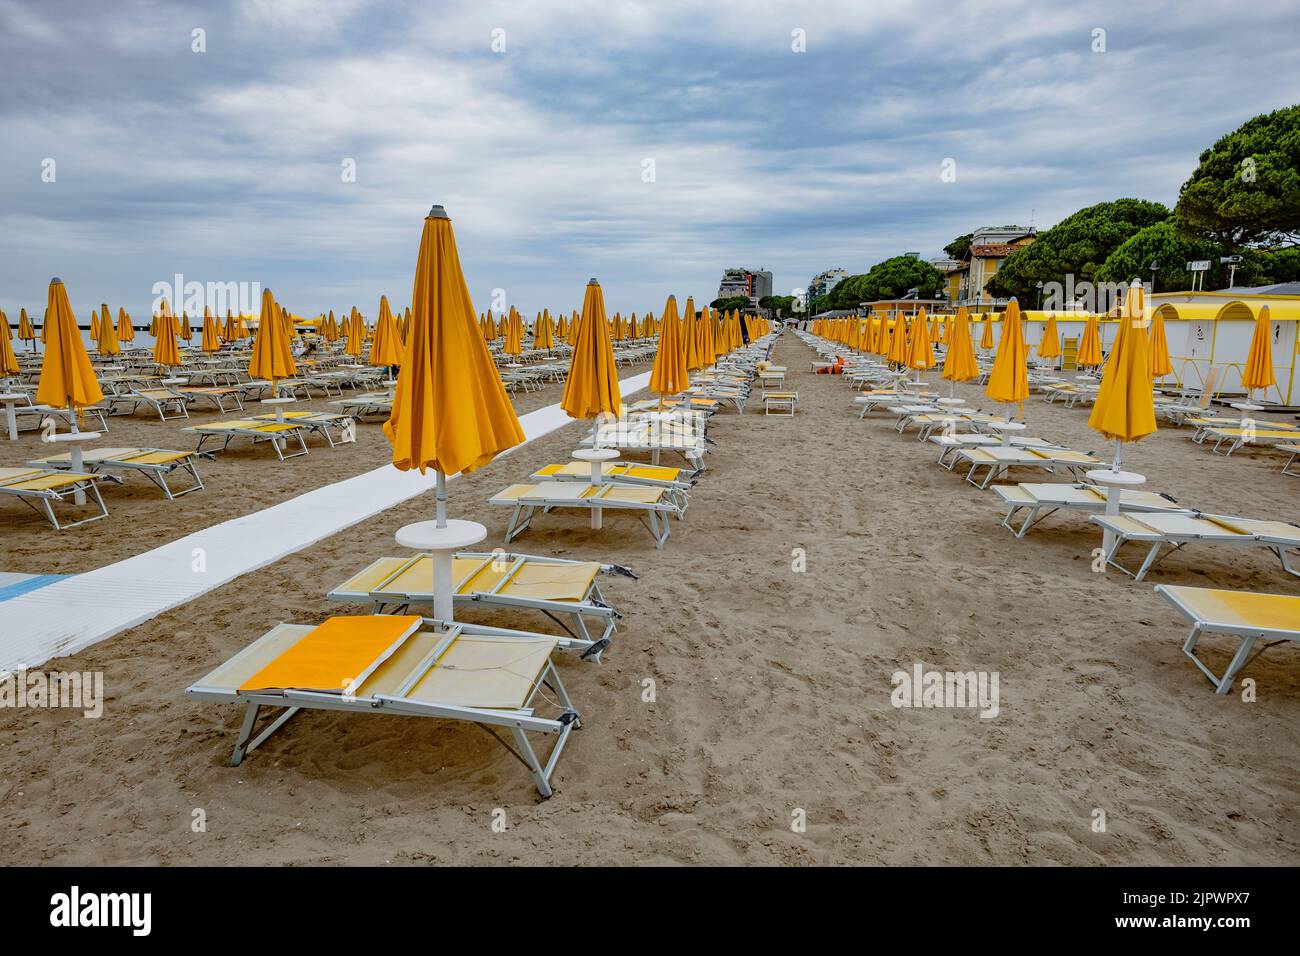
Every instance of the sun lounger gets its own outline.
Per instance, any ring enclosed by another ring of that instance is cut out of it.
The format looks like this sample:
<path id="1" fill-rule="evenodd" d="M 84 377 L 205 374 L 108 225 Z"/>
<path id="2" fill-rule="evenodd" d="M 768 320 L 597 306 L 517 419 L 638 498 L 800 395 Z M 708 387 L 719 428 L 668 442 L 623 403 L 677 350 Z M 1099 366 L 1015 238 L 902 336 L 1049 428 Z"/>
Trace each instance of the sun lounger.
<path id="1" fill-rule="evenodd" d="M 336 447 L 336 443 L 345 443 L 355 440 L 355 418 L 347 414 L 327 412 L 299 411 L 287 411 L 282 414 L 287 422 L 304 427 L 309 431 L 324 437 L 330 448 Z M 251 420 L 275 422 L 279 420 L 276 412 L 251 416 Z M 331 428 L 337 428 L 339 433 L 337 437 L 331 434 Z"/>
<path id="2" fill-rule="evenodd" d="M 1292 470 L 1292 467 L 1300 456 L 1300 444 L 1280 444 L 1276 446 L 1277 450 L 1290 454 L 1290 456 L 1287 462 L 1283 465 L 1282 474 L 1294 477 L 1300 477 L 1300 471 Z"/>
<path id="3" fill-rule="evenodd" d="M 203 485 L 195 463 L 200 452 L 138 447 L 134 448 L 110 448 L 88 449 L 83 453 L 83 468 L 92 474 L 108 470 L 133 471 L 144 475 L 162 490 L 169 501 L 195 490 L 202 490 Z M 71 455 L 66 453 L 28 462 L 33 467 L 67 470 L 72 468 Z M 176 471 L 188 473 L 192 480 L 189 486 L 177 491 L 171 490 L 166 477 Z"/>
<path id="4" fill-rule="evenodd" d="M 1294 441 L 1300 438 L 1300 430 L 1288 426 L 1278 427 L 1267 427 L 1242 428 L 1238 427 L 1213 427 L 1205 429 L 1203 441 L 1210 438 L 1214 438 L 1213 453 L 1220 453 L 1220 449 L 1226 441 L 1228 448 L 1223 454 L 1229 456 L 1245 444 L 1272 445 Z"/>
<path id="5" fill-rule="evenodd" d="M 454 601 L 456 605 L 538 610 L 564 628 L 569 637 L 560 637 L 560 648 L 580 651 L 583 657 L 599 661 L 621 617 L 605 600 L 596 577 L 602 573 L 618 573 L 635 579 L 633 572 L 623 566 L 502 552 L 487 553 L 463 552 L 454 555 L 452 574 Z M 414 556 L 381 558 L 328 593 L 332 600 L 374 603 L 376 612 L 403 613 L 412 604 L 433 603 L 433 572 L 431 555 L 419 554 Z"/>
<path id="6" fill-rule="evenodd" d="M 700 472 L 704 467 L 703 456 L 712 442 L 693 424 L 672 418 L 664 418 L 656 421 L 628 420 L 611 425 L 598 426 L 599 447 L 630 451 L 649 451 L 652 455 L 652 463 L 657 465 L 662 451 L 672 451 L 681 454 L 691 467 Z M 588 435 L 579 441 L 582 446 L 593 446 L 592 436 Z"/>
<path id="7" fill-rule="evenodd" d="M 207 440 L 222 440 L 223 444 L 218 451 L 224 451 L 232 441 L 238 438 L 248 438 L 255 444 L 269 441 L 280 461 L 309 454 L 304 437 L 305 426 L 287 422 L 261 421 L 254 419 L 239 419 L 184 427 L 180 430 L 200 435 L 195 451 L 202 452 Z M 297 440 L 300 450 L 285 455 L 280 443 L 287 445 L 289 440 Z"/>
<path id="8" fill-rule="evenodd" d="M 237 766 L 300 710 L 311 709 L 446 719 L 479 724 L 505 746 L 492 728 L 508 729 L 514 737 L 514 755 L 527 765 L 543 798 L 552 795 L 551 778 L 569 735 L 581 721 L 550 657 L 560 642 L 553 637 L 457 622 L 449 624 L 414 616 L 380 615 L 330 618 L 320 626 L 280 624 L 185 690 L 190 699 L 243 704 L 247 706 L 230 765 Z M 529 733 L 556 737 L 550 753 L 542 759 L 533 748 Z M 280 708 L 280 712 L 254 736 L 261 707 Z M 542 704 L 558 712 L 553 717 L 540 716 Z"/>
<path id="9" fill-rule="evenodd" d="M 142 405 L 152 409 L 162 421 L 189 417 L 185 395 L 167 388 L 153 388 L 137 390 L 109 397 L 110 414 L 118 414 L 131 415 Z"/>
<path id="10" fill-rule="evenodd" d="M 92 424 L 95 430 L 108 431 L 107 413 L 109 409 L 102 405 L 85 406 L 74 411 L 64 407 L 55 407 L 43 404 L 17 405 L 14 410 L 21 431 L 32 417 L 37 420 L 30 427 L 40 427 L 40 423 L 47 417 L 60 419 L 70 427 L 75 422 L 81 421 L 86 424 Z"/>
<path id="11" fill-rule="evenodd" d="M 219 413 L 226 414 L 233 410 L 244 412 L 243 398 L 246 390 L 241 386 L 177 386 L 175 391 L 189 400 L 205 400 L 211 402 Z M 229 410 L 226 406 L 226 402 L 232 402 L 235 407 Z"/>
<path id="12" fill-rule="evenodd" d="M 332 401 L 328 404 L 341 408 L 347 414 L 358 419 L 374 416 L 390 416 L 392 411 L 393 394 L 389 393 L 363 393 L 347 398 Z"/>
<path id="13" fill-rule="evenodd" d="M 694 469 L 688 474 L 686 469 L 624 462 L 606 462 L 600 464 L 602 482 L 668 489 L 680 511 L 684 512 L 689 503 L 689 491 L 695 486 Z M 576 481 L 584 480 L 590 481 L 591 463 L 575 461 L 563 464 L 551 464 L 538 469 L 529 477 L 535 481 L 555 480 Z"/>
<path id="14" fill-rule="evenodd" d="M 585 481 L 544 481 L 533 484 L 518 484 L 509 486 L 489 500 L 490 504 L 511 506 L 513 510 L 505 538 L 508 543 L 528 528 L 536 514 L 563 508 L 589 510 L 594 509 L 631 511 L 637 513 L 656 541 L 657 548 L 662 549 L 670 533 L 669 516 L 681 515 L 669 489 L 631 486 L 613 483 L 593 485 Z"/>
<path id="15" fill-rule="evenodd" d="M 1002 445 L 959 449 L 955 453 L 957 459 L 970 465 L 965 480 L 983 489 L 987 488 L 995 478 L 1004 477 L 1010 467 L 1024 467 L 1039 468 L 1055 474 L 1059 469 L 1068 473 L 1076 480 L 1081 479 L 1083 470 L 1101 465 L 1100 460 L 1090 455 L 1061 448 L 1029 448 L 1012 445 Z M 987 469 L 982 481 L 976 479 L 976 475 L 980 468 Z"/>
<path id="16" fill-rule="evenodd" d="M 793 417 L 798 403 L 798 391 L 769 391 L 762 394 L 765 415 L 780 415 Z"/>
<path id="17" fill-rule="evenodd" d="M 1300 526 L 1284 522 L 1191 512 L 1186 514 L 1112 515 L 1093 515 L 1088 519 L 1109 532 L 1110 546 L 1105 561 L 1140 581 L 1156 562 L 1191 543 L 1199 543 L 1266 547 L 1276 555 L 1287 573 L 1300 578 L 1300 570 L 1293 567 L 1288 552 L 1300 548 Z M 1122 545 L 1130 541 L 1150 545 L 1146 558 L 1135 573 L 1114 559 Z M 1161 549 L 1168 547 L 1168 551 L 1161 555 Z"/>
<path id="18" fill-rule="evenodd" d="M 1179 586 L 1157 585 L 1155 589 L 1193 624 L 1182 650 L 1210 681 L 1220 696 L 1228 693 L 1236 676 L 1265 650 L 1281 642 L 1300 640 L 1300 597 L 1295 596 Z M 1240 638 L 1241 642 L 1220 678 L 1194 653 L 1196 645 L 1203 634 L 1222 634 Z M 1255 644 L 1261 640 L 1270 641 L 1252 654 Z"/>
<path id="19" fill-rule="evenodd" d="M 1023 538 L 1034 524 L 1058 510 L 1066 510 L 1092 514 L 1104 513 L 1107 502 L 1106 491 L 1090 484 L 1042 483 L 1022 483 L 1013 485 L 995 485 L 992 490 L 1007 506 L 1007 513 L 1001 525 L 1015 532 L 1017 538 Z M 1119 500 L 1119 512 L 1188 512 L 1178 506 L 1174 499 L 1164 494 L 1124 489 Z M 1021 511 L 1026 514 L 1018 530 L 1014 528 L 1012 522 Z"/>
<path id="20" fill-rule="evenodd" d="M 90 473 L 83 473 L 28 467 L 0 467 L 0 494 L 16 497 L 48 520 L 55 530 L 63 530 L 107 517 L 108 513 L 97 484 L 106 476 Z M 74 498 L 79 492 L 93 498 L 98 510 L 94 515 L 71 522 L 60 522 L 53 506 Z"/>

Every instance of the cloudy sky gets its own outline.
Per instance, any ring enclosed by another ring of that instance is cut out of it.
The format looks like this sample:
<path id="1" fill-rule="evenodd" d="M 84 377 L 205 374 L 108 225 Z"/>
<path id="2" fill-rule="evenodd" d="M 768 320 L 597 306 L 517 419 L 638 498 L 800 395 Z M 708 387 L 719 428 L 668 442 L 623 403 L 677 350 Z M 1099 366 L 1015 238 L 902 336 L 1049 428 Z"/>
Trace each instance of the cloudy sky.
<path id="1" fill-rule="evenodd" d="M 49 277 L 62 276 L 80 317 L 101 301 L 146 314 L 153 285 L 181 271 L 188 280 L 262 283 L 300 315 L 357 305 L 371 315 L 382 292 L 400 306 L 409 299 L 422 218 L 434 201 L 451 213 L 470 289 L 480 310 L 496 288 L 523 311 L 579 307 L 587 278 L 600 277 L 609 309 L 659 311 L 668 292 L 711 300 L 724 266 L 768 267 L 786 294 L 827 266 L 857 271 L 904 250 L 936 256 L 945 242 L 980 225 L 1033 222 L 1041 228 L 1084 205 L 1128 195 L 1172 203 L 1200 150 L 1253 114 L 1300 102 L 1294 0 L 1223 2 L 844 2 L 557 0 L 397 3 L 360 0 L 248 0 L 214 3 L 0 0 L 0 308 L 43 307 Z M 940 174 L 954 160 L 955 182 Z"/>

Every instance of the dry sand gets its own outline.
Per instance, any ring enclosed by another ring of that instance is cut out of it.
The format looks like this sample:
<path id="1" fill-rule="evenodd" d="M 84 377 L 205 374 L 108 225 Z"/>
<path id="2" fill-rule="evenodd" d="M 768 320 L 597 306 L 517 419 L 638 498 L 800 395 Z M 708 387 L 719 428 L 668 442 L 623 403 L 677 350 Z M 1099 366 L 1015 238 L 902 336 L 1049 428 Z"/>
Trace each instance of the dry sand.
<path id="1" fill-rule="evenodd" d="M 188 702 L 183 688 L 280 620 L 314 622 L 339 609 L 323 593 L 375 557 L 395 553 L 394 530 L 433 511 L 420 498 L 49 668 L 106 671 L 107 713 L 97 722 L 57 711 L 0 711 L 0 823 L 9 862 L 165 864 L 612 863 L 1286 864 L 1296 862 L 1300 674 L 1294 648 L 1277 648 L 1252 666 L 1259 702 L 1217 697 L 1179 650 L 1185 627 L 1147 584 L 1089 570 L 1098 535 L 1080 518 L 1056 515 L 1020 542 L 1000 527 L 995 498 L 934 465 L 932 447 L 895 434 L 884 420 L 859 421 L 841 381 L 807 373 L 812 352 L 788 334 L 775 350 L 802 399 L 795 419 L 722 413 L 710 427 L 719 448 L 664 552 L 631 517 L 608 514 L 602 533 L 583 528 L 583 516 L 548 515 L 514 545 L 522 551 L 625 562 L 642 578 L 610 581 L 606 594 L 626 616 L 602 666 L 565 660 L 562 673 L 585 718 L 556 772 L 556 796 L 540 802 L 523 767 L 476 728 L 397 718 L 303 712 L 237 769 L 226 766 L 241 713 L 234 707 Z M 1126 462 L 1159 489 L 1201 508 L 1297 520 L 1295 489 L 1271 453 L 1217 457 L 1171 428 L 1130 449 Z M 5 509 L 5 540 L 19 540 L 20 570 L 80 569 L 154 544 L 153 508 L 119 521 L 117 490 L 111 523 L 63 536 L 28 531 Z M 999 671 L 1002 713 L 987 721 L 972 711 L 892 709 L 890 675 L 919 661 L 931 669 Z M 453 515 L 483 521 L 499 545 L 507 516 L 484 499 L 543 463 L 566 460 L 583 427 L 573 424 L 450 486 Z M 1152 581 L 1297 592 L 1297 587 L 1265 553 L 1201 547 L 1172 557 Z M 237 492 L 248 511 L 306 488 L 307 469 L 248 460 L 208 469 L 212 500 Z M 1083 449 L 1101 449 L 1083 410 L 1048 407 L 1035 397 L 1025 408 L 1032 432 Z M 382 463 L 386 449 L 377 425 L 365 425 L 357 448 L 308 460 L 338 459 L 336 478 Z M 806 548 L 807 572 L 792 572 L 792 549 Z M 807 811 L 806 833 L 791 832 L 795 808 Z M 191 832 L 194 809 L 206 811 L 207 832 Z M 1106 811 L 1107 832 L 1092 832 L 1093 809 Z M 504 808 L 509 830 L 493 832 L 493 809 Z M 959 388 L 972 406 L 989 405 L 972 386 Z M 503 616 L 503 623 L 536 627 L 541 618 Z M 642 702 L 644 680 L 655 681 L 656 703 Z M 1221 667 L 1225 642 L 1207 641 Z"/>

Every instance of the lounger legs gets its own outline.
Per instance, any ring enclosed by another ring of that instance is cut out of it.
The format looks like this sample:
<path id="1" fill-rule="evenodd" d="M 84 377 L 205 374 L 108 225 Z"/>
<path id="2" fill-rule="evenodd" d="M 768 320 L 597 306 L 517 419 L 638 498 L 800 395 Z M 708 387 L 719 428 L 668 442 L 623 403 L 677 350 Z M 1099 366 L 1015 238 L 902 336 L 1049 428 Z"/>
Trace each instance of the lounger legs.
<path id="1" fill-rule="evenodd" d="M 1245 636 L 1221 678 L 1217 678 L 1204 662 L 1195 655 L 1195 647 L 1200 635 L 1201 627 L 1198 623 L 1191 630 L 1183 646 L 1183 653 L 1189 657 L 1216 688 L 1216 694 L 1225 695 L 1229 692 L 1236 675 L 1251 658 L 1251 651 L 1258 638 L 1254 636 Z"/>
<path id="2" fill-rule="evenodd" d="M 249 704 L 229 766 L 239 766 L 246 754 L 250 753 L 263 743 L 302 708 L 295 706 L 287 707 L 250 743 L 249 738 L 254 730 L 261 705 L 257 704 Z"/>

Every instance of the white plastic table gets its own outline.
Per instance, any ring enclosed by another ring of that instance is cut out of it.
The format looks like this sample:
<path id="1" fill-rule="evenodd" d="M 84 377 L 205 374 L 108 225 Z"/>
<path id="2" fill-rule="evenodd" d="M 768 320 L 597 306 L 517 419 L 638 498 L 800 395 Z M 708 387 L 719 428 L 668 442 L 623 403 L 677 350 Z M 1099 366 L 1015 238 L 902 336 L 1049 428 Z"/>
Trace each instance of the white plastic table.
<path id="1" fill-rule="evenodd" d="M 15 408 L 18 403 L 27 404 L 27 395 L 23 393 L 4 393 L 0 395 L 0 400 L 5 406 L 8 435 L 9 441 L 16 441 L 18 437 L 16 414 Z"/>
<path id="2" fill-rule="evenodd" d="M 84 469 L 83 444 L 97 440 L 101 437 L 101 433 L 93 432 L 70 431 L 62 433 L 56 433 L 42 440 L 55 443 L 70 443 L 70 467 L 73 472 L 81 473 Z M 86 497 L 84 492 L 78 490 L 74 495 L 74 501 L 78 506 L 86 504 Z"/>
<path id="3" fill-rule="evenodd" d="M 602 463 L 616 459 L 620 454 L 617 449 L 609 448 L 593 448 L 576 449 L 571 455 L 575 460 L 589 462 L 591 466 L 590 479 L 591 486 L 599 486 L 602 482 Z M 602 529 L 602 509 L 594 506 L 591 510 L 591 528 L 597 530 Z"/>
<path id="4" fill-rule="evenodd" d="M 487 529 L 481 524 L 471 521 L 448 519 L 444 527 L 439 528 L 436 521 L 424 521 L 402 526 L 395 536 L 398 546 L 431 553 L 433 567 L 434 617 L 449 622 L 454 620 L 452 578 L 454 552 L 481 543 L 487 537 Z"/>
<path id="5" fill-rule="evenodd" d="M 1112 516 L 1119 514 L 1119 508 L 1123 489 L 1139 486 L 1146 482 L 1145 476 L 1134 472 L 1119 471 L 1107 468 L 1090 470 L 1084 474 L 1093 483 L 1107 488 L 1105 515 Z M 1103 550 L 1108 555 L 1114 539 L 1113 532 L 1106 528 L 1103 533 Z"/>
<path id="6" fill-rule="evenodd" d="M 284 405 L 297 402 L 294 397 L 274 397 L 260 400 L 259 404 L 272 406 L 277 418 L 277 422 L 284 423 L 285 419 Z"/>

